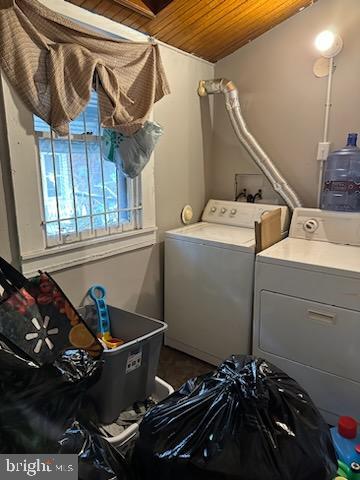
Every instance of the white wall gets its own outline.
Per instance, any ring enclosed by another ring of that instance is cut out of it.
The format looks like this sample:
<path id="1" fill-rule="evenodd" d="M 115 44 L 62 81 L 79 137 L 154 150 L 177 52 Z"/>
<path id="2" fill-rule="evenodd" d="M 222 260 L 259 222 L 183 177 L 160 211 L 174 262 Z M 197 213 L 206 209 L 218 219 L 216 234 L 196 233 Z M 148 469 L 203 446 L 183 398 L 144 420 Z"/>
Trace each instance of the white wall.
<path id="1" fill-rule="evenodd" d="M 12 190 L 9 159 L 8 154 L 8 146 L 5 131 L 1 126 L 5 124 L 5 116 L 2 105 L 0 103 L 0 255 L 11 261 L 16 261 L 18 255 L 17 244 L 17 237 L 15 223 L 14 204 L 12 194 Z"/>
<path id="2" fill-rule="evenodd" d="M 204 104 L 197 93 L 198 81 L 205 78 L 214 78 L 214 66 L 206 62 L 162 46 L 161 53 L 172 93 L 155 105 L 154 114 L 155 120 L 164 126 L 165 133 L 157 147 L 155 156 L 156 208 L 157 222 L 160 232 L 160 239 L 165 230 L 176 227 L 180 225 L 180 215 L 182 207 L 189 203 L 193 207 L 195 220 L 199 219 L 204 207 L 204 203 L 207 198 L 207 188 L 210 175 L 210 164 L 212 133 L 212 102 Z"/>
<path id="3" fill-rule="evenodd" d="M 54 276 L 70 297 L 74 304 L 79 304 L 90 285 L 96 282 L 102 283 L 108 287 L 109 301 L 113 304 L 162 319 L 163 299 L 163 247 L 161 241 L 165 230 L 179 226 L 181 208 L 189 202 L 193 207 L 196 221 L 199 216 L 206 200 L 206 179 L 209 174 L 208 168 L 211 137 L 211 118 L 206 106 L 201 106 L 196 90 L 200 79 L 214 76 L 214 65 L 162 45 L 161 50 L 165 70 L 168 77 L 172 93 L 154 106 L 154 117 L 164 128 L 165 132 L 156 149 L 155 160 L 156 213 L 159 230 L 159 243 L 152 247 L 139 250 L 58 272 Z M 1 107 L 0 109 L 0 254 L 15 261 L 18 256 L 16 237 L 9 223 L 14 226 L 16 221 L 13 216 L 6 139 L 1 136 Z"/>
<path id="4" fill-rule="evenodd" d="M 163 232 L 181 225 L 180 216 L 182 207 L 189 202 L 194 208 L 194 220 L 198 220 L 207 198 L 206 186 L 211 146 L 211 115 L 202 105 L 196 91 L 199 79 L 214 77 L 214 66 L 201 60 L 165 47 L 161 47 L 161 54 L 172 93 L 156 104 L 154 110 L 154 117 L 164 128 L 164 133 L 155 151 L 156 218 L 159 229 L 159 243 L 153 247 L 109 258 L 105 260 L 66 270 L 55 275 L 58 282 L 62 284 L 76 305 L 80 302 L 83 294 L 92 283 L 99 282 L 108 286 L 110 303 L 153 316 L 162 319 L 163 309 Z"/>
<path id="5" fill-rule="evenodd" d="M 335 28 L 344 39 L 344 49 L 335 61 L 337 67 L 334 77 L 332 109 L 330 125 L 330 138 L 333 143 L 333 148 L 343 146 L 347 132 L 360 130 L 360 57 L 359 53 L 360 37 L 360 0 L 318 0 L 316 3 L 216 64 L 215 76 L 229 78 L 237 84 L 244 115 L 251 130 L 281 171 L 294 186 L 306 206 L 316 206 L 316 197 L 318 164 L 316 158 L 317 143 L 322 137 L 324 108 L 327 78 L 317 79 L 312 72 L 313 63 L 318 56 L 313 44 L 316 34 L 329 27 Z M 215 101 L 214 150 L 212 165 L 211 194 L 216 197 L 230 199 L 234 192 L 234 173 L 251 173 L 257 171 L 232 131 L 222 97 L 217 97 Z"/>

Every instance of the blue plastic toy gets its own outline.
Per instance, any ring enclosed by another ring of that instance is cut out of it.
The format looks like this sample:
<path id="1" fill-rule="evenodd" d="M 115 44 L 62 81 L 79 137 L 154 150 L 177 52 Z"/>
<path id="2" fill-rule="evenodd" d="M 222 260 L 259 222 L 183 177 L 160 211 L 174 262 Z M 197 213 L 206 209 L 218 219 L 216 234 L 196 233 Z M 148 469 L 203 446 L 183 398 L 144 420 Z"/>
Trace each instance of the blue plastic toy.
<path id="1" fill-rule="evenodd" d="M 339 418 L 338 425 L 332 428 L 331 431 L 332 438 L 338 459 L 349 467 L 352 463 L 360 464 L 360 435 L 358 431 L 358 422 L 352 417 L 343 416 Z"/>
<path id="2" fill-rule="evenodd" d="M 98 316 L 100 337 L 101 339 L 109 349 L 112 349 L 120 346 L 124 344 L 124 340 L 117 338 L 111 336 L 110 325 L 110 319 L 106 302 L 106 290 L 104 286 L 100 285 L 93 285 L 89 290 L 89 296 L 94 302 L 97 309 Z"/>

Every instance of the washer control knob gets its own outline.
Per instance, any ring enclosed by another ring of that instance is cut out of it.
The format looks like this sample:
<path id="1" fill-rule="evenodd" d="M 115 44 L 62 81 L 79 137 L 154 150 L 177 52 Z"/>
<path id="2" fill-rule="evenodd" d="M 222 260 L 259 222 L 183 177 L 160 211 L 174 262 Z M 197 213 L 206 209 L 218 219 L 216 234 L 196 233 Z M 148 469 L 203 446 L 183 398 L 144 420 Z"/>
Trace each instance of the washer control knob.
<path id="1" fill-rule="evenodd" d="M 215 213 L 216 211 L 216 207 L 212 207 L 210 211 L 212 212 L 210 213 Z"/>
<path id="2" fill-rule="evenodd" d="M 224 206 L 222 209 L 221 207 L 221 213 L 224 214 L 225 214 L 227 210 Z"/>
<path id="3" fill-rule="evenodd" d="M 304 230 L 309 233 L 313 233 L 318 229 L 319 225 L 318 221 L 315 219 L 308 219 L 304 224 Z"/>
<path id="4" fill-rule="evenodd" d="M 232 209 L 230 213 L 232 216 L 236 215 L 237 211 L 236 209 Z"/>

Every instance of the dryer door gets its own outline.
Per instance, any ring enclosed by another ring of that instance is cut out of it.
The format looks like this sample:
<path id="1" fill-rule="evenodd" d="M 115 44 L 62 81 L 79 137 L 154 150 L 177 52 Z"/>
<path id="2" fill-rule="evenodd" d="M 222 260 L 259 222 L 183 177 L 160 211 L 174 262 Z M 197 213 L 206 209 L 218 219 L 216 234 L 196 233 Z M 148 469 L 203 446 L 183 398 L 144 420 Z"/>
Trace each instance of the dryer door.
<path id="1" fill-rule="evenodd" d="M 360 334 L 360 312 L 346 309 L 267 291 L 262 291 L 260 297 L 261 301 L 260 310 L 260 350 L 335 375 L 355 381 L 360 382 L 359 356 Z"/>

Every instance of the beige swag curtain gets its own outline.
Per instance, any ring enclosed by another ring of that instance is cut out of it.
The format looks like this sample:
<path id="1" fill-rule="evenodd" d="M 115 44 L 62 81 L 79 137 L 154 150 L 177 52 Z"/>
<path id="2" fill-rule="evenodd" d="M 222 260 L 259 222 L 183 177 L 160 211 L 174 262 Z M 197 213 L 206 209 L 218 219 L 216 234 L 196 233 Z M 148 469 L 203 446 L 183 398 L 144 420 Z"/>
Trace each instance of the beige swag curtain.
<path id="1" fill-rule="evenodd" d="M 145 122 L 154 103 L 170 92 L 157 45 L 114 40 L 93 32 L 50 10 L 35 0 L 0 0 L 0 65 L 14 88 L 30 110 L 51 125 L 59 135 L 66 135 L 68 131 L 68 123 L 79 115 L 89 101 L 92 88 L 96 88 L 99 98 L 101 120 L 104 127 L 115 128 L 125 134 L 131 134 L 137 131 Z"/>

